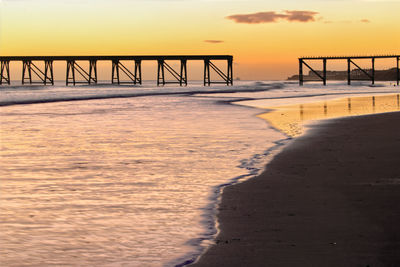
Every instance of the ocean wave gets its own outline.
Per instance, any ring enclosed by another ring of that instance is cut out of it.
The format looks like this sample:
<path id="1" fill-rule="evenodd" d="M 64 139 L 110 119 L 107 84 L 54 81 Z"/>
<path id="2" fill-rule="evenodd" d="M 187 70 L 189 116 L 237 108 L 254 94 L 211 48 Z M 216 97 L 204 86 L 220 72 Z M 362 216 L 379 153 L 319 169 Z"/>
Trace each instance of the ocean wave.
<path id="1" fill-rule="evenodd" d="M 7 87 L 1 90 L 0 102 L 0 106 L 22 105 L 29 104 L 51 103 L 56 102 L 81 101 L 120 98 L 127 98 L 149 96 L 183 95 L 210 94 L 256 92 L 267 91 L 276 89 L 280 89 L 284 87 L 284 83 L 253 82 L 249 82 L 230 87 L 215 86 L 213 87 L 202 87 L 198 86 L 194 87 L 150 87 L 134 86 L 136 87 L 101 85 L 92 86 L 64 87 L 47 88 L 43 86 Z"/>

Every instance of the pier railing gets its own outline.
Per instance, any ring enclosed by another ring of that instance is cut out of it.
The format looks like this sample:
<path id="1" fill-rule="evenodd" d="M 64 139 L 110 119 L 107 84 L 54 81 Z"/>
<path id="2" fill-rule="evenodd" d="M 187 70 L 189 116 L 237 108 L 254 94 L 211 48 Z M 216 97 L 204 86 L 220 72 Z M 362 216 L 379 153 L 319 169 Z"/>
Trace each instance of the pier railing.
<path id="1" fill-rule="evenodd" d="M 227 55 L 169 55 L 165 56 L 159 55 L 144 55 L 142 56 L 0 56 L 0 62 L 1 66 L 0 73 L 0 85 L 11 85 L 10 62 L 15 61 L 22 62 L 22 84 L 32 84 L 37 83 L 47 85 L 54 85 L 54 76 L 53 61 L 63 61 L 67 63 L 66 72 L 66 85 L 87 84 L 97 84 L 98 80 L 97 75 L 97 61 L 112 61 L 111 80 L 111 84 L 142 84 L 142 61 L 157 61 L 157 86 L 174 83 L 182 86 L 188 84 L 187 71 L 187 61 L 204 61 L 204 86 L 219 83 L 228 85 L 233 85 L 233 56 Z M 227 65 L 226 73 L 213 63 L 216 61 L 225 61 Z M 180 61 L 180 69 L 176 70 L 169 65 L 167 61 Z M 130 61 L 134 61 L 134 69 L 131 70 L 121 62 L 125 62 Z M 212 81 L 211 75 L 212 71 L 221 79 Z M 89 62 L 89 67 L 87 70 L 78 63 Z M 167 80 L 165 76 L 166 72 L 172 75 L 173 80 Z M 44 69 L 37 66 L 37 62 L 44 62 Z M 128 80 L 120 80 L 122 75 Z"/>
<path id="2" fill-rule="evenodd" d="M 356 80 L 365 80 L 370 81 L 373 85 L 375 82 L 375 63 L 376 59 L 395 59 L 396 63 L 396 79 L 397 85 L 399 85 L 400 79 L 400 71 L 399 67 L 400 55 L 377 55 L 373 56 L 342 56 L 320 57 L 303 57 L 299 58 L 299 83 L 301 87 L 305 82 L 318 81 L 322 81 L 325 86 L 327 83 L 327 62 L 334 60 L 347 60 L 347 77 L 348 85 L 351 85 L 351 81 Z M 360 67 L 355 61 L 359 59 L 371 59 L 371 69 L 367 70 Z M 314 69 L 307 63 L 310 61 L 322 61 L 323 68 L 321 72 Z M 312 80 L 304 80 L 303 67 L 304 66 L 310 70 L 316 78 Z M 351 76 L 351 71 L 354 66 L 360 73 L 364 74 L 363 77 L 358 77 L 356 78 Z"/>

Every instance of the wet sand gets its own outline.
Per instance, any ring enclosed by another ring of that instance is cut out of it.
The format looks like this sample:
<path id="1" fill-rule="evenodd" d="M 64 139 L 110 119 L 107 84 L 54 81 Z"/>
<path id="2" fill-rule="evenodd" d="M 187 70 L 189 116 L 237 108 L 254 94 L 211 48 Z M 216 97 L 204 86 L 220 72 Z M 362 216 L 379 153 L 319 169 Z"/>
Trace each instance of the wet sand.
<path id="1" fill-rule="evenodd" d="M 216 244 L 207 251 L 194 266 L 375 266 L 400 266 L 400 112 L 329 120 L 310 126 L 307 134 L 296 139 L 274 158 L 262 175 L 243 183 L 225 188 L 219 208 L 218 220 L 221 231 L 217 237 Z"/>

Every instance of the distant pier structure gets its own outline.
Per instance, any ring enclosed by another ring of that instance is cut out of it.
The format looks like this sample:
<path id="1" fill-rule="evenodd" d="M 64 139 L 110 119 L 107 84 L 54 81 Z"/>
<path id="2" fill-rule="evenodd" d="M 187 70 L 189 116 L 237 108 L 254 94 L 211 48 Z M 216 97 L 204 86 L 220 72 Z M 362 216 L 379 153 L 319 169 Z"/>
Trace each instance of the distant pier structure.
<path id="1" fill-rule="evenodd" d="M 299 83 L 301 87 L 305 82 L 318 81 L 322 81 L 325 86 L 327 83 L 327 65 L 328 61 L 347 60 L 347 77 L 348 85 L 351 85 L 351 81 L 359 80 L 363 80 L 370 81 L 373 85 L 375 82 L 375 63 L 376 59 L 394 59 L 396 63 L 396 77 L 397 85 L 399 85 L 400 79 L 400 71 L 399 67 L 400 55 L 378 55 L 374 56 L 354 56 L 346 57 L 348 56 L 328 57 L 303 57 L 299 58 Z M 367 59 L 371 60 L 371 69 L 364 69 L 359 66 L 355 61 L 360 59 Z M 315 70 L 309 65 L 310 61 L 322 61 L 323 68 L 322 71 Z M 317 79 L 304 79 L 303 68 L 304 66 L 310 70 L 314 75 Z M 355 68 L 359 71 L 361 77 L 352 77 L 352 68 L 356 67 Z"/>
<path id="2" fill-rule="evenodd" d="M 111 84 L 142 84 L 142 61 L 157 61 L 157 86 L 168 84 L 178 84 L 181 86 L 188 84 L 187 71 L 187 61 L 204 61 L 204 86 L 208 86 L 219 83 L 220 84 L 233 85 L 233 56 L 229 55 L 168 55 L 164 56 L 160 55 L 145 55 L 141 56 L 0 56 L 1 69 L 0 70 L 0 85 L 6 84 L 10 85 L 11 81 L 10 74 L 10 62 L 15 61 L 22 62 L 22 84 L 32 84 L 37 83 L 45 85 L 54 85 L 54 72 L 53 65 L 54 61 L 63 61 L 67 63 L 66 72 L 66 85 L 87 84 L 97 84 L 98 80 L 97 75 L 97 65 L 98 61 L 112 61 L 111 80 Z M 216 61 L 225 61 L 227 65 L 226 71 L 222 70 L 214 64 Z M 175 71 L 167 62 L 176 61 L 180 62 L 180 69 Z M 134 62 L 134 69 L 130 69 L 121 62 L 125 62 L 129 61 Z M 215 72 L 222 79 L 216 80 L 211 79 L 211 72 Z M 81 66 L 81 62 L 85 62 L 89 63 L 89 67 L 85 69 Z M 171 74 L 173 80 L 167 80 L 165 76 L 166 72 Z M 44 62 L 44 68 L 39 68 L 37 62 Z M 128 79 L 120 80 L 121 75 Z"/>

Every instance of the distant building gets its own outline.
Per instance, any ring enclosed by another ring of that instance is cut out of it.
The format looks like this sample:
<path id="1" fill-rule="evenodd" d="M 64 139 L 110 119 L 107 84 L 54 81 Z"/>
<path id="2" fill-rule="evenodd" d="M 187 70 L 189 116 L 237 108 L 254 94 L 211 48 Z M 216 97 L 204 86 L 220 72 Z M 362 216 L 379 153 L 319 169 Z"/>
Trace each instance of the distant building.
<path id="1" fill-rule="evenodd" d="M 392 68 L 387 70 L 375 70 L 375 81 L 392 81 L 397 79 L 397 68 Z M 347 80 L 347 71 L 326 71 L 327 80 Z M 358 69 L 353 69 L 351 72 L 351 77 L 353 80 L 362 79 L 370 79 L 365 73 Z M 311 71 L 307 74 L 303 75 L 304 80 L 315 80 L 320 78 L 313 72 Z M 299 75 L 294 75 L 290 77 L 289 76 L 288 80 L 299 80 Z M 371 75 L 373 70 L 369 69 L 364 70 Z M 323 76 L 323 71 L 318 70 L 317 73 Z"/>

